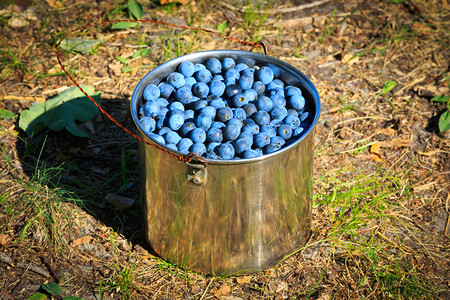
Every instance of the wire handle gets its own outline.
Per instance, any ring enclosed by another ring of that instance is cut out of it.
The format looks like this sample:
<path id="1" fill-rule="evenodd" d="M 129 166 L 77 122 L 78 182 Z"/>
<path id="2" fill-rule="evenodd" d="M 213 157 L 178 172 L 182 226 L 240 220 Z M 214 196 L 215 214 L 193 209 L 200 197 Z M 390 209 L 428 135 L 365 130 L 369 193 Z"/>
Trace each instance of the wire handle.
<path id="1" fill-rule="evenodd" d="M 102 26 L 121 22 L 140 23 L 147 23 L 160 24 L 176 28 L 194 30 L 198 30 L 214 34 L 230 41 L 239 43 L 246 46 L 251 46 L 250 52 L 251 51 L 256 48 L 262 48 L 265 54 L 267 55 L 267 50 L 265 45 L 262 41 L 252 42 L 230 37 L 218 32 L 206 28 L 178 25 L 156 20 L 111 20 L 95 24 L 90 24 L 78 27 L 68 31 L 58 42 L 56 56 L 59 64 L 64 72 L 71 81 L 78 87 L 80 91 L 92 101 L 99 110 L 121 129 L 141 142 L 148 145 L 156 148 L 170 155 L 179 161 L 190 162 L 193 160 L 197 160 L 206 163 L 206 161 L 200 156 L 192 152 L 185 155 L 177 155 L 156 144 L 146 141 L 128 129 L 117 121 L 108 113 L 89 95 L 88 95 L 73 77 L 69 73 L 66 69 L 61 60 L 60 43 L 74 32 L 81 31 L 88 28 Z"/>

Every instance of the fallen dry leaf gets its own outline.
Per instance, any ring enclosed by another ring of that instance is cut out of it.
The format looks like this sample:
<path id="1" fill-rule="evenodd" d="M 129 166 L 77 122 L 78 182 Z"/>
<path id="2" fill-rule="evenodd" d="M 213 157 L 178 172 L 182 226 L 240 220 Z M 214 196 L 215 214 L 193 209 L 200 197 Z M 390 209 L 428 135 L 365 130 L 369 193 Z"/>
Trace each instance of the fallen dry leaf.
<path id="1" fill-rule="evenodd" d="M 358 62 L 359 61 L 359 57 L 354 57 L 356 56 L 350 53 L 348 53 L 344 55 L 342 59 L 343 62 L 346 63 L 351 66 L 352 65 Z"/>
<path id="2" fill-rule="evenodd" d="M 4 247 L 7 247 L 12 238 L 8 235 L 6 234 L 0 233 L 0 245 Z"/>
<path id="3" fill-rule="evenodd" d="M 194 285 L 193 287 L 192 285 L 191 292 L 194 296 L 195 295 L 201 292 L 202 288 L 198 285 Z"/>
<path id="4" fill-rule="evenodd" d="M 71 247 L 75 247 L 77 246 L 86 244 L 90 242 L 92 238 L 90 237 L 92 236 L 85 236 L 78 238 L 69 243 Z"/>
<path id="5" fill-rule="evenodd" d="M 250 276 L 243 276 L 241 277 L 237 277 L 236 279 L 237 283 L 242 284 L 247 284 L 251 282 L 252 277 Z"/>
<path id="6" fill-rule="evenodd" d="M 377 142 L 376 142 L 371 146 L 370 150 L 371 156 L 372 154 L 372 159 L 377 162 L 381 162 L 382 160 L 382 156 L 380 150 L 380 144 Z"/>
<path id="7" fill-rule="evenodd" d="M 105 198 L 106 201 L 113 205 L 116 210 L 124 210 L 130 207 L 134 204 L 135 200 L 127 197 L 120 196 L 116 194 L 111 193 L 111 194 L 106 195 Z"/>
<path id="8" fill-rule="evenodd" d="M 420 23 L 416 22 L 410 27 L 416 31 L 423 34 L 432 32 L 433 29 L 429 26 L 423 23 Z"/>
<path id="9" fill-rule="evenodd" d="M 221 296 L 230 294 L 232 290 L 231 286 L 227 285 L 228 284 L 224 284 L 214 292 L 214 294 L 219 300 L 221 297 Z"/>

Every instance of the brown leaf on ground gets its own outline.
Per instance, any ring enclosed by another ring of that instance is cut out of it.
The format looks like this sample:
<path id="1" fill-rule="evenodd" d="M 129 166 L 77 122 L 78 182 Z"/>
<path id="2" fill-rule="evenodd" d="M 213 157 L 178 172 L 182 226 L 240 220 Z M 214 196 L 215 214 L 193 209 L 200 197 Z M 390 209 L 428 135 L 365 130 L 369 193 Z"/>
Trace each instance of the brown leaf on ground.
<path id="1" fill-rule="evenodd" d="M 10 236 L 6 234 L 0 233 L 0 245 L 4 247 L 7 247 L 10 241 L 11 241 L 11 237 Z"/>
<path id="2" fill-rule="evenodd" d="M 376 142 L 371 146 L 370 150 L 371 156 L 372 154 L 372 159 L 377 162 L 381 162 L 382 160 L 382 156 L 380 150 L 380 144 L 377 142 Z"/>
<path id="3" fill-rule="evenodd" d="M 192 285 L 191 292 L 191 293 L 195 295 L 201 292 L 202 288 L 198 285 L 194 285 L 193 287 Z"/>
<path id="4" fill-rule="evenodd" d="M 220 296 L 225 296 L 231 293 L 232 289 L 231 286 L 227 285 L 228 284 L 223 284 L 222 286 L 215 291 L 213 292 L 216 297 L 216 298 L 220 299 L 222 297 Z"/>
<path id="5" fill-rule="evenodd" d="M 242 284 L 247 284 L 251 282 L 252 276 L 244 276 L 240 277 L 237 277 L 236 279 L 237 283 Z"/>
<path id="6" fill-rule="evenodd" d="M 81 245 L 89 243 L 92 239 L 92 237 L 90 236 L 84 236 L 79 238 L 78 238 L 72 241 L 70 244 L 71 247 L 75 247 Z"/>

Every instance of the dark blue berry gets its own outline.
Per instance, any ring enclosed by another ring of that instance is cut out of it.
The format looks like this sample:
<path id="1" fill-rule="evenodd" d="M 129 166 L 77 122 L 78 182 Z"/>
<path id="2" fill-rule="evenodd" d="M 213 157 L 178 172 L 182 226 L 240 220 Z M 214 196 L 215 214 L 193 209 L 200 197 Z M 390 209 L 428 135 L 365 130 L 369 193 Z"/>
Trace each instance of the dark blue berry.
<path id="1" fill-rule="evenodd" d="M 192 122 L 186 122 L 181 126 L 180 130 L 180 134 L 184 137 L 187 137 L 192 130 L 196 128 L 195 124 Z"/>
<path id="2" fill-rule="evenodd" d="M 228 107 L 223 107 L 216 110 L 216 119 L 221 122 L 225 123 L 226 122 L 233 117 L 233 111 Z"/>
<path id="3" fill-rule="evenodd" d="M 160 90 L 160 97 L 167 99 L 169 99 L 173 93 L 175 89 L 174 88 L 172 85 L 166 82 L 163 82 L 158 85 L 158 86 Z"/>
<path id="4" fill-rule="evenodd" d="M 167 77 L 166 81 L 170 84 L 175 88 L 177 89 L 185 85 L 185 78 L 182 74 L 177 72 L 173 72 Z"/>
<path id="5" fill-rule="evenodd" d="M 268 66 L 263 66 L 256 72 L 256 76 L 258 80 L 262 81 L 265 85 L 268 85 L 274 78 L 274 73 L 271 68 L 267 67 Z"/>
<path id="6" fill-rule="evenodd" d="M 240 133 L 240 127 L 234 124 L 230 124 L 232 125 L 228 125 L 222 129 L 223 133 L 223 138 L 227 141 L 233 141 L 237 139 Z"/>
<path id="7" fill-rule="evenodd" d="M 188 138 L 182 138 L 177 144 L 178 151 L 179 151 L 184 154 L 186 154 L 188 153 L 190 148 L 193 144 L 192 140 Z"/>
<path id="8" fill-rule="evenodd" d="M 206 67 L 211 73 L 216 74 L 220 73 L 222 69 L 222 65 L 220 61 L 216 58 L 211 58 L 207 60 L 205 64 Z"/>
<path id="9" fill-rule="evenodd" d="M 213 81 L 211 82 L 210 83 L 210 94 L 216 96 L 222 96 L 224 93 L 226 87 L 224 82 L 220 81 Z"/>
<path id="10" fill-rule="evenodd" d="M 200 128 L 195 128 L 191 131 L 189 136 L 191 140 L 195 143 L 204 143 L 206 139 L 206 133 L 204 129 Z"/>
<path id="11" fill-rule="evenodd" d="M 147 101 L 144 105 L 144 116 L 151 117 L 156 117 L 160 109 L 159 108 L 157 101 Z"/>
<path id="12" fill-rule="evenodd" d="M 210 128 L 207 132 L 207 136 L 206 138 L 208 142 L 216 142 L 220 143 L 223 139 L 223 137 L 222 130 L 218 128 Z"/>
<path id="13" fill-rule="evenodd" d="M 215 152 L 223 159 L 228 160 L 232 159 L 235 155 L 235 150 L 232 144 L 230 143 L 225 143 L 220 145 L 215 148 Z"/>
<path id="14" fill-rule="evenodd" d="M 204 154 L 206 151 L 206 146 L 202 143 L 195 143 L 190 147 L 189 151 L 194 153 L 200 156 Z"/>
<path id="15" fill-rule="evenodd" d="M 182 104 L 186 104 L 191 102 L 193 98 L 193 95 L 191 91 L 191 86 L 185 85 L 179 88 L 178 88 L 175 95 L 177 100 L 181 102 Z"/>
<path id="16" fill-rule="evenodd" d="M 179 67 L 179 72 L 186 77 L 189 77 L 193 75 L 195 70 L 194 64 L 192 62 L 188 61 L 185 61 L 181 63 Z"/>
<path id="17" fill-rule="evenodd" d="M 208 85 L 206 83 L 202 82 L 196 82 L 192 87 L 192 93 L 196 96 L 200 98 L 204 98 L 208 96 L 210 90 Z"/>
<path id="18" fill-rule="evenodd" d="M 277 130 L 278 136 L 279 136 L 286 140 L 290 139 L 292 135 L 292 130 L 291 126 L 290 126 L 286 124 L 283 124 L 279 126 Z"/>
<path id="19" fill-rule="evenodd" d="M 257 124 L 261 126 L 270 123 L 270 116 L 266 111 L 260 110 L 259 111 L 252 115 L 252 118 L 256 123 Z"/>
<path id="20" fill-rule="evenodd" d="M 160 90 L 157 86 L 153 84 L 150 84 L 146 86 L 143 92 L 143 96 L 145 100 L 149 101 L 153 101 L 158 99 L 160 96 Z"/>
<path id="21" fill-rule="evenodd" d="M 224 58 L 222 61 L 222 70 L 223 70 L 227 71 L 226 70 L 234 68 L 236 64 L 233 58 Z"/>

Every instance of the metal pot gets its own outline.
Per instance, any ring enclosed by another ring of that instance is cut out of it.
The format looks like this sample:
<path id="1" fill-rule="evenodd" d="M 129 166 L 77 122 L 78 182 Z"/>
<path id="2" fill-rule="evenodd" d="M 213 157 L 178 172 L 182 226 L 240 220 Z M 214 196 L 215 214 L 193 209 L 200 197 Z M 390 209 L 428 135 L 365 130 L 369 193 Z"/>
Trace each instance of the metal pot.
<path id="1" fill-rule="evenodd" d="M 254 272 L 271 267 L 288 254 L 305 244 L 310 235 L 311 217 L 314 131 L 320 112 L 320 100 L 316 89 L 307 77 L 296 68 L 274 57 L 252 52 L 232 50 L 214 50 L 194 53 L 176 58 L 161 65 L 146 75 L 135 88 L 131 101 L 131 113 L 141 138 L 152 143 L 156 143 L 145 134 L 139 123 L 138 110 L 143 101 L 143 89 L 150 83 L 157 84 L 177 68 L 180 63 L 187 60 L 197 64 L 213 57 L 220 59 L 232 56 L 237 62 L 250 61 L 260 66 L 274 63 L 282 71 L 280 77 L 285 83 L 300 87 L 306 100 L 306 107 L 311 113 L 310 126 L 298 140 L 277 152 L 251 159 L 229 160 L 218 160 L 204 159 L 208 162 L 180 162 L 162 151 L 139 142 L 139 155 L 142 209 L 144 213 L 146 236 L 152 248 L 164 259 L 183 268 L 208 274 L 223 275 Z M 176 154 L 180 153 L 167 149 Z"/>

